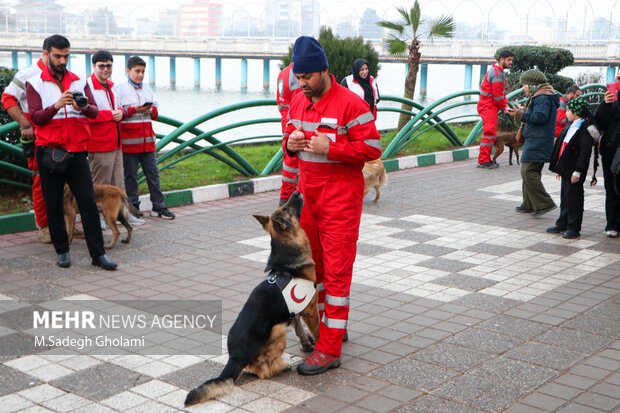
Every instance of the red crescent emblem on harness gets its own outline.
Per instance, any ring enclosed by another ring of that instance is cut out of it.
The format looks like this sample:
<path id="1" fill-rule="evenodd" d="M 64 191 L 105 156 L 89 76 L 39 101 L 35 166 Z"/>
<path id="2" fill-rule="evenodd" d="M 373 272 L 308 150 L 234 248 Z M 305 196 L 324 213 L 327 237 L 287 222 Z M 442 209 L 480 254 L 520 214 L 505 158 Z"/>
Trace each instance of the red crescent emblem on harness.
<path id="1" fill-rule="evenodd" d="M 300 299 L 296 297 L 294 291 L 297 286 L 298 285 L 294 285 L 291 290 L 290 295 L 293 301 L 297 303 L 302 303 L 306 297 L 306 295 L 302 298 Z"/>

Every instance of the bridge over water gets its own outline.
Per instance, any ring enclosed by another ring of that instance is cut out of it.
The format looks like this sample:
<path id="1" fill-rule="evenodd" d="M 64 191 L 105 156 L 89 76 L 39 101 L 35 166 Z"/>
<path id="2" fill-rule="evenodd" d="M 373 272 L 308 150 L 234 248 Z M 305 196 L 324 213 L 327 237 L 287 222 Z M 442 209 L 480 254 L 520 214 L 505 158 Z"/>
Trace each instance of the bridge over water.
<path id="1" fill-rule="evenodd" d="M 221 59 L 241 59 L 242 80 L 241 89 L 247 88 L 247 59 L 264 60 L 264 87 L 269 88 L 269 60 L 279 59 L 287 53 L 294 39 L 263 38 L 211 38 L 155 37 L 141 38 L 118 36 L 70 36 L 73 54 L 86 54 L 86 73 L 91 73 L 90 55 L 99 49 L 108 49 L 112 54 L 128 56 L 135 55 L 149 56 L 150 79 L 155 79 L 155 57 L 169 57 L 170 61 L 171 84 L 176 84 L 176 57 L 194 58 L 195 85 L 200 87 L 200 58 L 215 58 L 216 88 L 221 84 Z M 471 89 L 472 65 L 482 65 L 481 73 L 486 72 L 486 65 L 493 63 L 494 52 L 508 43 L 454 40 L 425 42 L 422 49 L 421 88 L 425 89 L 427 64 L 452 64 L 465 65 L 465 89 Z M 620 63 L 620 41 L 615 41 L 596 43 L 588 41 L 566 44 L 558 44 L 525 43 L 537 46 L 561 47 L 571 51 L 575 59 L 574 66 L 598 66 L 607 67 L 607 79 L 613 78 Z M 35 34 L 16 34 L 6 33 L 0 35 L 0 51 L 12 52 L 13 67 L 18 68 L 18 53 L 25 52 L 27 62 L 31 62 L 33 52 L 39 53 L 45 35 Z M 406 58 L 391 56 L 384 49 L 382 44 L 378 42 L 373 44 L 378 53 L 381 62 L 398 62 L 407 63 Z"/>

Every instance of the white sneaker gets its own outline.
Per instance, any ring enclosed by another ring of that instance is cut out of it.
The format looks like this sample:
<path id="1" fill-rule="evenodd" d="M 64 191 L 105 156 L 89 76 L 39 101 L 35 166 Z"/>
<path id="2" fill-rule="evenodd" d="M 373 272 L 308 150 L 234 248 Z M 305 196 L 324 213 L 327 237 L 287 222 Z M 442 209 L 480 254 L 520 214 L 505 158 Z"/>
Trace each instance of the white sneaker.
<path id="1" fill-rule="evenodd" d="M 140 219 L 131 214 L 129 214 L 128 221 L 131 224 L 135 226 L 139 226 L 145 224 L 146 221 L 142 219 Z"/>
<path id="2" fill-rule="evenodd" d="M 104 219 L 102 219 L 100 220 L 101 224 L 101 228 L 102 230 L 106 230 L 107 228 L 107 227 L 106 223 Z"/>
<path id="3" fill-rule="evenodd" d="M 610 238 L 615 238 L 619 236 L 619 232 L 614 230 L 610 230 L 606 231 L 606 236 Z"/>

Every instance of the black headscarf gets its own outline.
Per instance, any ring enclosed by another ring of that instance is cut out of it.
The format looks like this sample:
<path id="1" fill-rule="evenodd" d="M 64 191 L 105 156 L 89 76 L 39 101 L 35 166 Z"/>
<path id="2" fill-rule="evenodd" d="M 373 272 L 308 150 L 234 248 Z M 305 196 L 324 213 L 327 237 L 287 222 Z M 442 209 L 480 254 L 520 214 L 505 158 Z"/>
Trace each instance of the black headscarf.
<path id="1" fill-rule="evenodd" d="M 354 78 L 362 87 L 364 91 L 364 99 L 369 105 L 372 113 L 374 113 L 375 100 L 374 96 L 374 92 L 370 82 L 370 72 L 365 79 L 361 78 L 359 74 L 361 68 L 365 63 L 368 67 L 368 62 L 364 59 L 361 58 L 354 61 L 352 65 L 352 74 Z"/>

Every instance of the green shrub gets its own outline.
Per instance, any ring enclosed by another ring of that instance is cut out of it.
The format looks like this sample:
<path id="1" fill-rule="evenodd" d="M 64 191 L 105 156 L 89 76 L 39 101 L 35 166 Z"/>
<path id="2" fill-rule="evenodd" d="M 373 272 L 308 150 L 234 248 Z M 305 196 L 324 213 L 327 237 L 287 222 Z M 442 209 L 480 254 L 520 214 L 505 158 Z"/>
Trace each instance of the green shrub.
<path id="1" fill-rule="evenodd" d="M 511 71 L 518 72 L 522 72 L 531 69 L 536 68 L 546 74 L 555 74 L 564 68 L 573 65 L 574 61 L 574 57 L 570 51 L 566 49 L 556 48 L 552 48 L 545 46 L 511 46 L 498 49 L 495 54 L 496 60 L 501 50 L 508 49 L 512 51 L 515 55 Z"/>
<path id="2" fill-rule="evenodd" d="M 365 59 L 368 63 L 370 74 L 376 78 L 380 67 L 378 54 L 370 42 L 364 43 L 362 37 L 343 39 L 333 35 L 331 28 L 323 27 L 322 26 L 318 40 L 324 49 L 329 65 L 329 70 L 339 83 L 345 77 L 351 74 L 352 63 L 359 58 Z M 288 54 L 282 58 L 282 63 L 279 68 L 283 69 L 291 63 L 292 50 L 292 45 L 290 45 Z"/>

